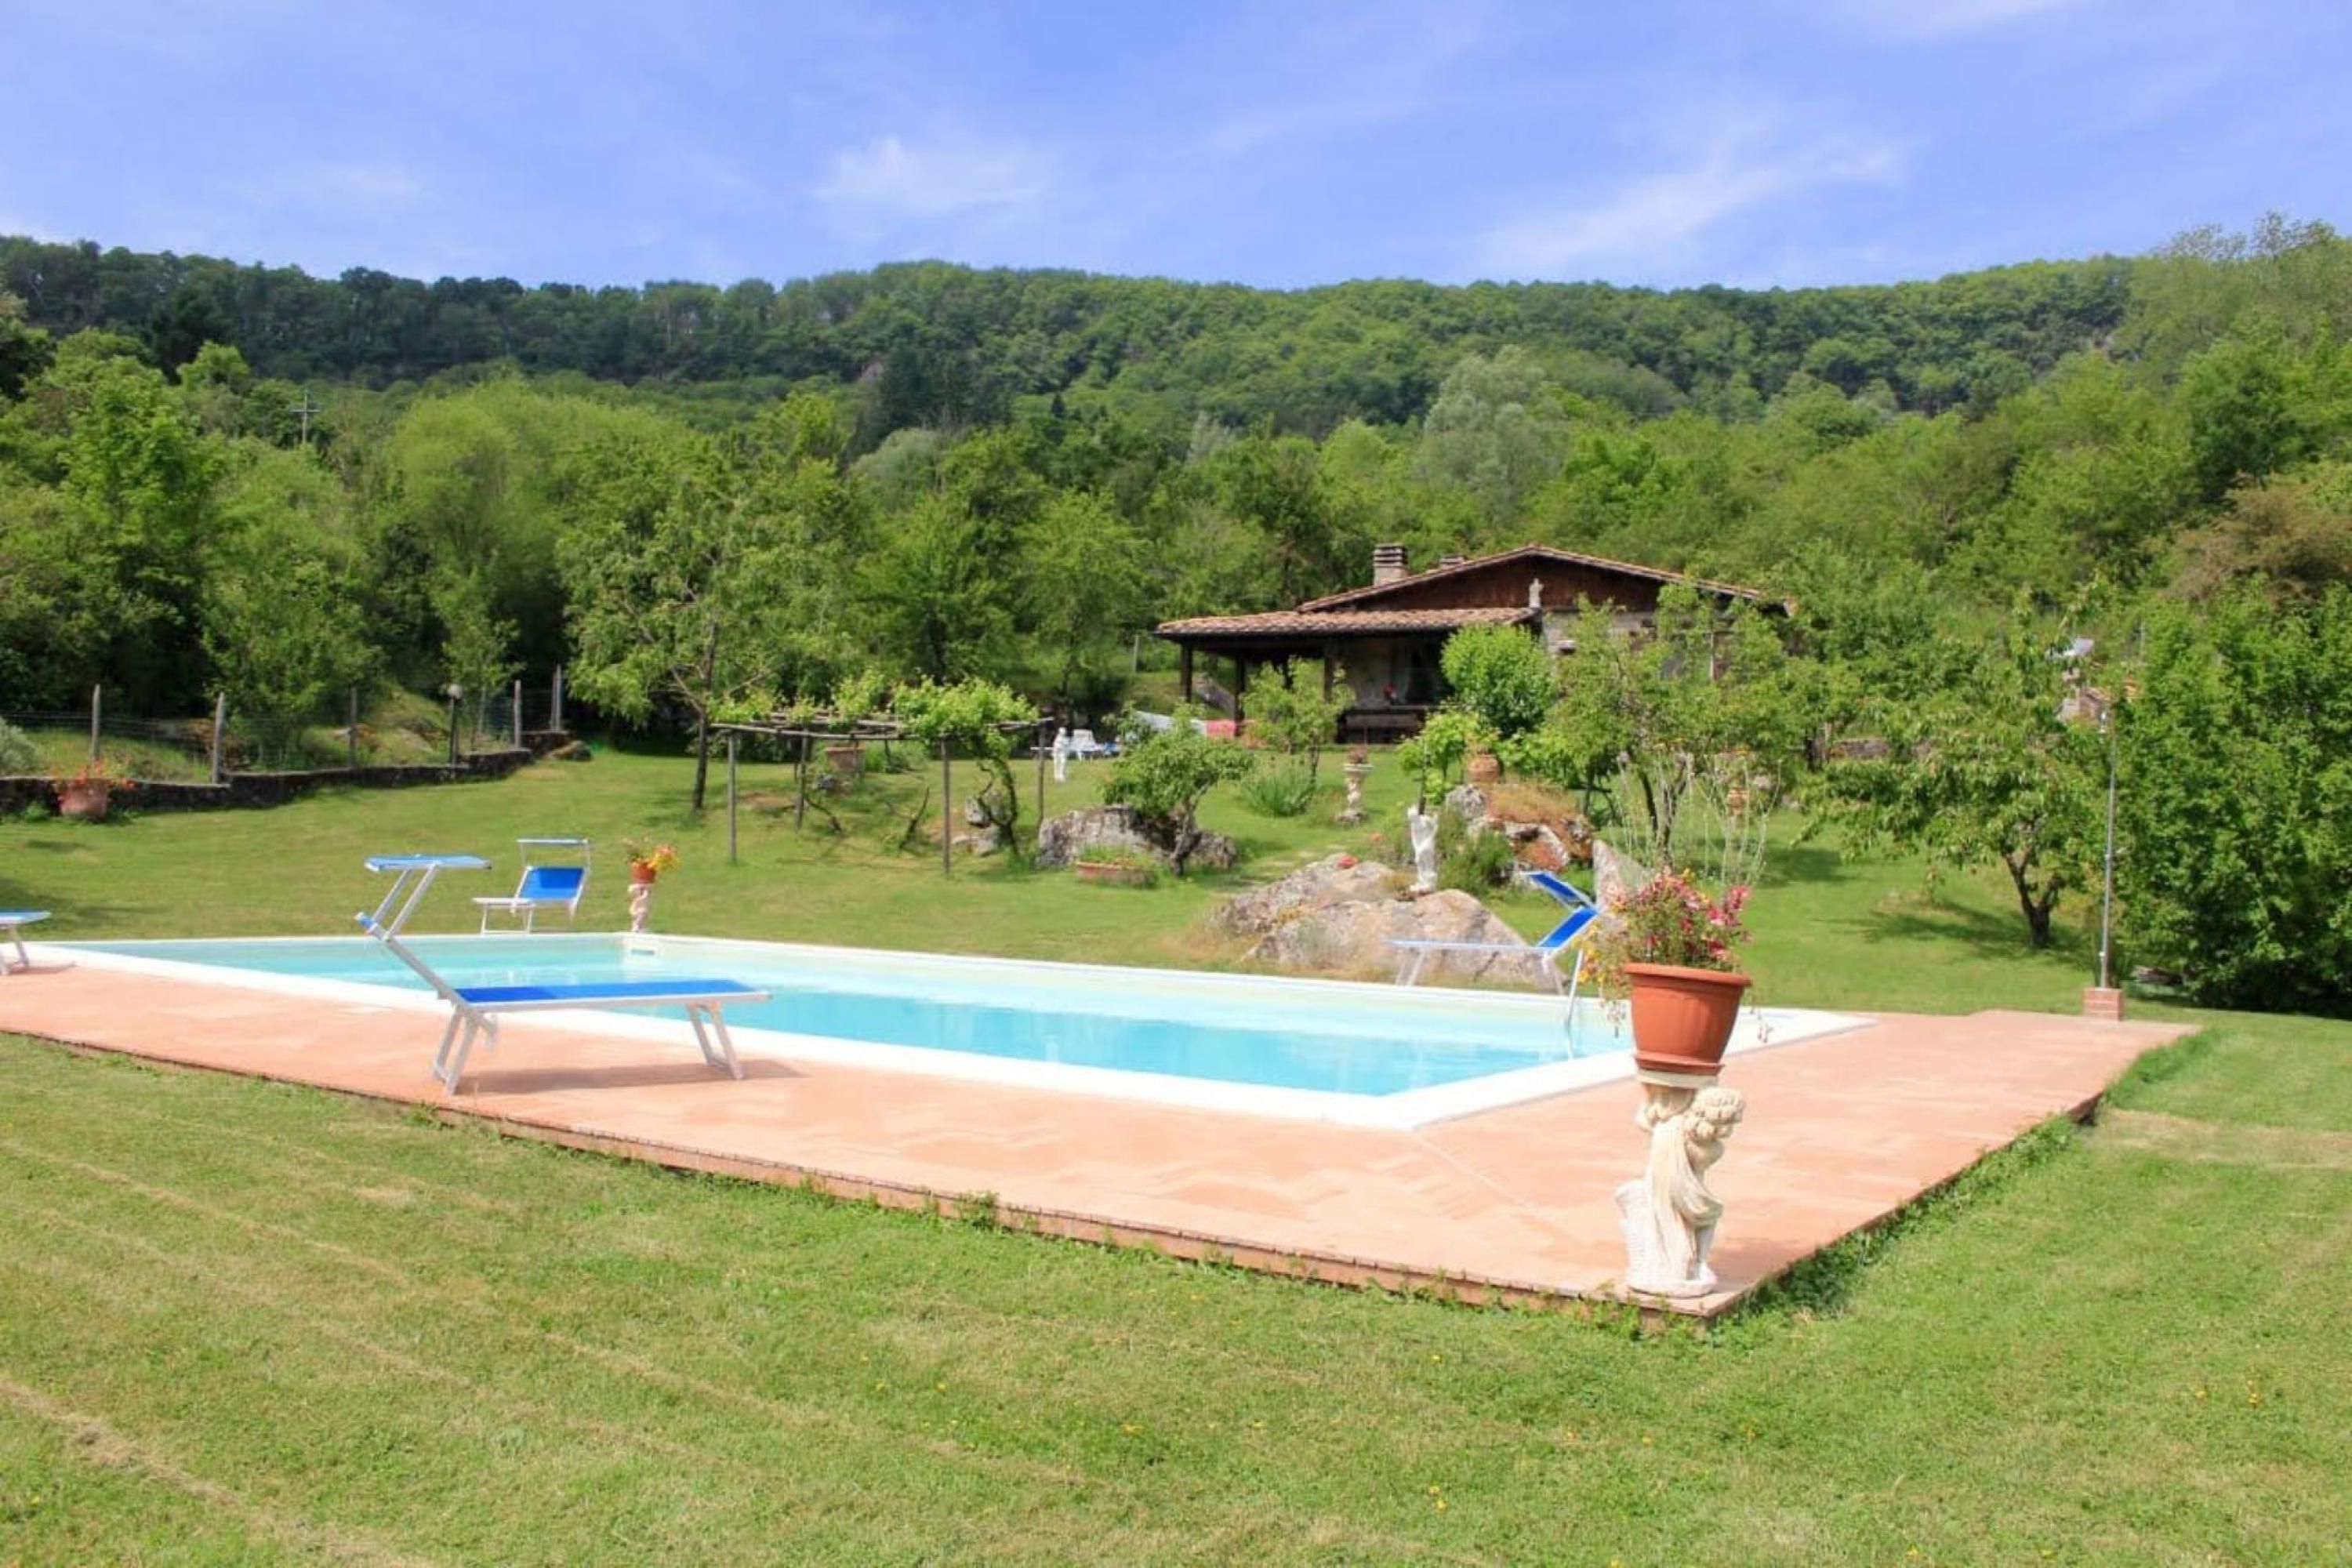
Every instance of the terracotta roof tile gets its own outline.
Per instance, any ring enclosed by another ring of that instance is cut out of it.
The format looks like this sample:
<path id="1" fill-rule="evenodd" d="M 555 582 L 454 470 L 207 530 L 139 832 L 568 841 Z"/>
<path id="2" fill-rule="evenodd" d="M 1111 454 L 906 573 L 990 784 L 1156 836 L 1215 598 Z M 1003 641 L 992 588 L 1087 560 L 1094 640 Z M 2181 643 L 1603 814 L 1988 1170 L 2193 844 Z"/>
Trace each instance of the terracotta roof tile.
<path id="1" fill-rule="evenodd" d="M 1533 543 L 1447 565 L 1435 566 L 1390 583 L 1358 586 L 1307 602 L 1298 608 L 1309 612 L 1373 600 L 1409 587 L 1417 588 L 1432 581 L 1461 575 L 1512 560 L 1542 559 L 1663 583 L 1687 583 L 1704 591 L 1728 596 L 1751 599 L 1761 597 L 1756 590 L 1696 577 L 1675 572 Z"/>
<path id="2" fill-rule="evenodd" d="M 1239 636 L 1313 637 L 1342 635 L 1451 630 L 1468 626 L 1517 624 L 1533 618 L 1536 613 L 1524 607 L 1496 606 L 1435 609 L 1308 612 L 1277 611 L 1251 615 L 1196 617 L 1162 623 L 1156 630 L 1161 637 Z"/>

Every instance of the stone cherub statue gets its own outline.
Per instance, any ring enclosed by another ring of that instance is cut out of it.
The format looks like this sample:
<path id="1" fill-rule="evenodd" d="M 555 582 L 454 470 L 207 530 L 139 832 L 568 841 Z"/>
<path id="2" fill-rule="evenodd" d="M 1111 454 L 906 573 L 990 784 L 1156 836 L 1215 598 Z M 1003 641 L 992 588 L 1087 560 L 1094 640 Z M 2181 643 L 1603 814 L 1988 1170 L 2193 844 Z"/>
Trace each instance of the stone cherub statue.
<path id="1" fill-rule="evenodd" d="M 1427 893 L 1436 890 L 1439 870 L 1436 845 L 1437 817 L 1415 806 L 1409 806 L 1405 814 L 1414 861 L 1415 874 L 1413 892 Z"/>
<path id="2" fill-rule="evenodd" d="M 1744 1115 L 1744 1100 L 1737 1091 L 1713 1083 L 1697 1089 L 1645 1083 L 1645 1098 L 1634 1123 L 1651 1136 L 1646 1174 L 1621 1184 L 1616 1194 L 1630 1259 L 1623 1283 L 1632 1291 L 1666 1297 L 1701 1296 L 1713 1289 L 1717 1279 L 1706 1261 L 1724 1207 L 1706 1185 L 1705 1173 L 1720 1158 L 1723 1143 Z"/>

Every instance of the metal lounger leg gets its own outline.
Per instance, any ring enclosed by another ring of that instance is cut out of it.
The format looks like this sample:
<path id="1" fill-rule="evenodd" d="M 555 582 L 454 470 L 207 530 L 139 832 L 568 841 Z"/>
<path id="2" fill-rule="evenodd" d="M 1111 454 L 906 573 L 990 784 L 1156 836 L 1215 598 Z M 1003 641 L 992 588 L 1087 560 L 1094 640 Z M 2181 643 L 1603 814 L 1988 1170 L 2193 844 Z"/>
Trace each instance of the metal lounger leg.
<path id="1" fill-rule="evenodd" d="M 485 1037 L 493 1049 L 497 1043 L 496 1019 L 468 1010 L 453 1056 L 442 1079 L 445 1089 L 451 1093 L 457 1092 L 462 1080 L 467 1061 L 475 1044 Z"/>
<path id="2" fill-rule="evenodd" d="M 448 1059 L 459 1027 L 462 1014 L 454 1006 L 436 1047 L 432 1068 L 432 1074 L 435 1079 L 446 1081 L 445 1076 Z"/>
<path id="3" fill-rule="evenodd" d="M 726 1068 L 733 1079 L 741 1079 L 744 1075 L 725 1023 L 722 1007 L 716 1004 L 693 1004 L 687 1010 L 703 1055 L 709 1064 Z M 707 1033 L 705 1026 L 706 1015 L 709 1026 Z"/>
<path id="4" fill-rule="evenodd" d="M 21 926 L 12 925 L 7 931 L 13 941 L 16 954 L 16 966 L 21 971 L 29 972 L 31 968 L 29 954 L 23 937 Z M 0 963 L 0 969 L 5 969 L 5 963 Z"/>
<path id="5" fill-rule="evenodd" d="M 1405 986 L 1413 986 L 1418 984 L 1429 955 L 1429 950 L 1425 948 L 1408 949 L 1409 958 L 1399 984 Z"/>

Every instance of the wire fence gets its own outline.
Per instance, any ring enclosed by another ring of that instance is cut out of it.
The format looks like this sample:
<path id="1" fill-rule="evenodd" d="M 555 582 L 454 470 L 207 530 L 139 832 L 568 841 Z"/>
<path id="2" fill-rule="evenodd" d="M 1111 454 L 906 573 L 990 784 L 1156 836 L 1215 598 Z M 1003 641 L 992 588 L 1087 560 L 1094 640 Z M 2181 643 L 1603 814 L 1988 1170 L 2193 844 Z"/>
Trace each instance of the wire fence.
<path id="1" fill-rule="evenodd" d="M 82 710 L 0 712 L 0 772 L 68 776 L 96 763 L 114 776 L 173 783 L 221 782 L 231 774 L 445 763 L 525 746 L 532 736 L 564 729 L 564 703 L 558 676 L 535 682 L 518 681 L 488 696 L 443 693 L 439 700 L 402 692 L 370 701 L 354 689 L 331 712 L 312 712 L 304 722 L 274 721 L 242 713 L 223 700 L 208 713 L 161 716 L 111 711 L 100 687 Z"/>

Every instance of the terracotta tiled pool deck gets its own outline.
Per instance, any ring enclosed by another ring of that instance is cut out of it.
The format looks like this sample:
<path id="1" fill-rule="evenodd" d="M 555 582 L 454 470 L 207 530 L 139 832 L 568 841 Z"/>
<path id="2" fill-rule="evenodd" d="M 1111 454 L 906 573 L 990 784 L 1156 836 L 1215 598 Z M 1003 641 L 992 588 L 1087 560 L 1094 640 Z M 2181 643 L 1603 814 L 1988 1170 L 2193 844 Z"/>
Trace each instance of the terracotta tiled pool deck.
<path id="1" fill-rule="evenodd" d="M 745 1053 L 745 1081 L 720 1077 L 697 1058 L 681 1023 L 675 1048 L 510 1020 L 498 1053 L 478 1057 L 462 1094 L 443 1101 L 426 1073 L 439 1023 L 415 1010 L 310 1001 L 240 986 L 73 967 L 50 956 L 32 972 L 0 977 L 0 1031 L 422 1105 L 492 1120 L 511 1131 L 657 1162 L 909 1204 L 991 1193 L 1008 1219 L 1056 1234 L 1141 1245 L 1346 1283 L 1449 1281 L 1465 1295 L 1528 1300 L 1611 1295 L 1623 1258 L 1611 1194 L 1642 1162 L 1633 1082 L 1617 1082 L 1399 1132 L 943 1079 Z M 2053 1114 L 2083 1112 L 2138 1054 L 2183 1032 L 2177 1027 L 1993 1010 L 1962 1017 L 1882 1015 L 1864 1028 L 1734 1056 L 1724 1079 L 1748 1097 L 1748 1113 L 1709 1180 L 1727 1208 L 1714 1259 L 1726 1289 L 1675 1309 L 1712 1316 L 1790 1265 L 1893 1211 Z"/>

